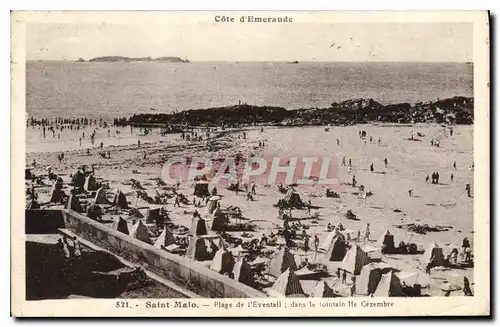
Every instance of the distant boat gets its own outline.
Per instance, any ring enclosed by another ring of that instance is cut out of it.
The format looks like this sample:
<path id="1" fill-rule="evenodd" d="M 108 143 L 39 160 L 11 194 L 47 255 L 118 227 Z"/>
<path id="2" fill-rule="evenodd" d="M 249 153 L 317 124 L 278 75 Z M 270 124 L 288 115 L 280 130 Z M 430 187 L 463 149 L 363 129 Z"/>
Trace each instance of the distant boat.
<path id="1" fill-rule="evenodd" d="M 290 64 L 297 64 L 300 62 L 296 61 L 292 61 L 294 62 L 290 62 Z"/>

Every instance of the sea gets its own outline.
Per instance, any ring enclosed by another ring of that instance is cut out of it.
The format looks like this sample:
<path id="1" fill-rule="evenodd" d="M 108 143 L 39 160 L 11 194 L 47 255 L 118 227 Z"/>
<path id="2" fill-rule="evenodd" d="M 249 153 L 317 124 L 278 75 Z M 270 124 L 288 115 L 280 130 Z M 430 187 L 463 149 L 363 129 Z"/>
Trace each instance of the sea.
<path id="1" fill-rule="evenodd" d="M 296 64 L 283 62 L 202 62 L 180 63 L 136 62 L 106 62 L 28 61 L 26 65 L 26 108 L 28 116 L 40 118 L 74 118 L 81 117 L 110 119 L 118 117 L 127 117 L 135 113 L 167 113 L 184 110 L 235 105 L 241 102 L 256 105 L 282 106 L 288 109 L 329 107 L 331 103 L 356 98 L 371 98 L 383 104 L 406 102 L 413 103 L 455 96 L 473 96 L 473 65 L 466 63 L 362 63 L 300 62 Z"/>
<path id="2" fill-rule="evenodd" d="M 190 63 L 124 62 L 100 62 L 86 63 L 63 61 L 28 61 L 26 65 L 26 116 L 40 118 L 92 118 L 110 121 L 114 118 L 128 117 L 138 113 L 171 113 L 176 111 L 235 105 L 241 102 L 256 105 L 280 106 L 288 109 L 328 107 L 334 102 L 358 98 L 371 98 L 383 104 L 407 102 L 414 103 L 455 96 L 473 96 L 473 66 L 465 63 L 319 63 L 311 62 L 294 64 L 281 62 L 194 62 Z M 147 136 L 140 128 L 131 131 L 127 128 L 114 126 L 110 128 L 88 127 L 76 131 L 68 129 L 54 133 L 47 131 L 45 136 L 40 126 L 26 128 L 26 152 L 55 152 L 88 149 L 98 149 L 102 141 L 105 147 L 154 142 L 179 137 L 175 135 L 161 136 L 160 131 L 155 130 Z M 96 133 L 96 139 L 93 144 L 89 138 L 90 133 Z"/>

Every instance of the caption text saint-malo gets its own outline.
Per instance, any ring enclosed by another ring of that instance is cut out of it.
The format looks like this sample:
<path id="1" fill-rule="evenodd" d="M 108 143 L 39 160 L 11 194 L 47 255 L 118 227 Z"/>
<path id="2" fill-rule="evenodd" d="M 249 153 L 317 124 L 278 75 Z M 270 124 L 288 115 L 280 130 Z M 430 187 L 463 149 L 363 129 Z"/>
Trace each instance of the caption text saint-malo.
<path id="1" fill-rule="evenodd" d="M 293 23 L 293 18 L 288 16 L 276 17 L 270 17 L 248 16 L 242 16 L 238 18 L 233 17 L 225 15 L 214 15 L 214 21 L 218 23 L 232 23 L 236 22 L 247 23 Z"/>

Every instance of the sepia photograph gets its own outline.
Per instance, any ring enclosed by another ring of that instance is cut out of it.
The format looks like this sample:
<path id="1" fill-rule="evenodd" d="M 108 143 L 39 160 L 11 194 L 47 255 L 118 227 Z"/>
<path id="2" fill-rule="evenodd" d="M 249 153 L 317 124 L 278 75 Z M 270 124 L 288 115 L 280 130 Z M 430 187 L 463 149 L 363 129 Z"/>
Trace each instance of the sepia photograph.
<path id="1" fill-rule="evenodd" d="M 419 301 L 406 315 L 427 314 L 447 315 L 458 302 L 464 315 L 489 315 L 489 20 L 487 12 L 369 13 L 321 12 L 12 12 L 13 128 L 12 245 L 17 258 L 12 264 L 14 311 L 22 316 L 32 311 L 39 315 L 111 315 L 156 315 L 162 312 L 204 316 L 217 315 L 220 310 L 231 316 L 296 315 L 290 311 L 319 316 L 359 315 L 400 315 L 410 304 L 398 304 L 401 297 Z M 91 303 L 102 308 L 86 314 L 83 303 Z M 59 314 L 53 303 L 73 308 Z M 436 305 L 451 304 L 440 312 Z"/>

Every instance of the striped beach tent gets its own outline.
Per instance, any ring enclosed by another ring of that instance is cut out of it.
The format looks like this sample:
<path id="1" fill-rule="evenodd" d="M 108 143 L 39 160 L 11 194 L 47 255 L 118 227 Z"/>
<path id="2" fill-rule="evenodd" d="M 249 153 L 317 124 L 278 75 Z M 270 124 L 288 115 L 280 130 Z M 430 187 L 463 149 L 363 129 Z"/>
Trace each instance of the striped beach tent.
<path id="1" fill-rule="evenodd" d="M 214 270 L 222 274 L 232 272 L 233 268 L 234 268 L 235 262 L 234 258 L 231 252 L 223 248 L 220 248 L 215 254 L 215 255 L 210 266 L 210 269 Z"/>
<path id="2" fill-rule="evenodd" d="M 283 272 L 289 268 L 293 269 L 294 271 L 297 270 L 297 265 L 296 260 L 293 254 L 289 252 L 289 251 L 286 247 L 281 250 L 277 252 L 270 262 L 269 270 L 269 274 L 275 277 L 280 276 Z"/>
<path id="3" fill-rule="evenodd" d="M 140 219 L 136 224 L 133 225 L 130 231 L 130 236 L 144 242 L 149 244 L 151 242 L 150 240 L 149 233 L 148 229 Z"/>
<path id="4" fill-rule="evenodd" d="M 402 296 L 402 291 L 400 279 L 399 279 L 392 270 L 382 275 L 379 283 L 374 293 L 374 297 L 397 297 Z"/>
<path id="5" fill-rule="evenodd" d="M 175 239 L 172 233 L 166 228 L 165 228 L 160 235 L 154 244 L 154 247 L 159 248 L 166 247 L 172 244 L 175 244 Z"/>
<path id="6" fill-rule="evenodd" d="M 339 267 L 339 269 L 344 270 L 354 275 L 358 275 L 360 273 L 363 266 L 369 263 L 369 258 L 367 254 L 359 245 L 355 244 L 351 248 L 346 254 L 344 258 Z"/>
<path id="7" fill-rule="evenodd" d="M 305 295 L 302 286 L 298 277 L 293 271 L 294 270 L 289 268 L 279 276 L 273 286 L 269 292 L 269 294 L 273 296 L 284 297 L 304 297 Z"/>
<path id="8" fill-rule="evenodd" d="M 312 297 L 319 298 L 327 298 L 336 297 L 332 288 L 324 281 L 319 281 L 317 285 L 315 287 L 312 294 Z"/>

